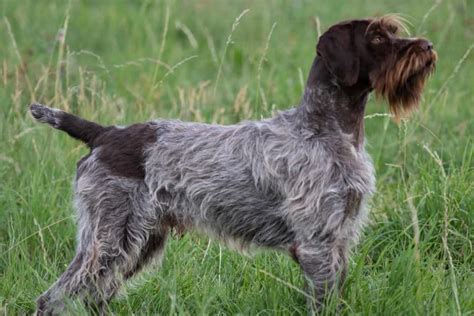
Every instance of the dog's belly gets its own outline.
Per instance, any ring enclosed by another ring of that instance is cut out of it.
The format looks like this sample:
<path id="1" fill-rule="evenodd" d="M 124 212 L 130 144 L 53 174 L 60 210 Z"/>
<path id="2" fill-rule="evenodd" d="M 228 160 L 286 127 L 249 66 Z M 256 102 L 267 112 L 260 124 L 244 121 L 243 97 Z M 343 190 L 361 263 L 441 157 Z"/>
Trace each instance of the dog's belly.
<path id="1" fill-rule="evenodd" d="M 267 247 L 284 247 L 292 242 L 295 238 L 295 234 L 283 217 L 278 214 L 276 210 L 266 209 L 267 205 L 260 206 L 258 202 L 250 204 L 243 204 L 232 206 L 224 206 L 216 205 L 209 207 L 205 218 L 198 217 L 197 227 L 210 232 L 225 241 L 231 239 L 244 244 L 250 244 Z"/>
<path id="2" fill-rule="evenodd" d="M 243 244 L 254 244 L 259 246 L 272 247 L 285 246 L 295 238 L 294 233 L 282 215 L 282 207 L 283 197 L 271 190 L 263 191 L 256 186 L 248 169 L 233 173 L 215 166 L 214 170 L 203 173 L 199 172 L 199 176 L 192 170 L 180 171 L 180 180 L 167 187 L 167 200 L 165 204 L 170 207 L 164 211 L 176 215 L 197 228 L 205 231 L 225 241 L 231 240 Z M 163 166 L 164 170 L 157 175 L 165 183 L 170 183 L 176 177 L 170 177 L 169 169 Z"/>

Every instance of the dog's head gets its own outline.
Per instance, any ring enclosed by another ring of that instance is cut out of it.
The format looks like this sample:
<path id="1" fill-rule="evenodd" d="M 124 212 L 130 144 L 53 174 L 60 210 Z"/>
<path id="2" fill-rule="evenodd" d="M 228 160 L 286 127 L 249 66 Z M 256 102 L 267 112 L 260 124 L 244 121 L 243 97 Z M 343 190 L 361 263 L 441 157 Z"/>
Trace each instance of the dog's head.
<path id="1" fill-rule="evenodd" d="M 388 15 L 380 18 L 348 21 L 337 24 L 331 27 L 321 36 L 317 45 L 317 54 L 323 61 L 326 67 L 340 85 L 347 87 L 366 84 L 375 91 L 377 96 L 385 98 L 388 102 L 391 111 L 397 119 L 402 115 L 408 114 L 419 102 L 426 78 L 434 69 L 437 56 L 430 41 L 420 38 L 404 38 L 399 35 L 401 31 L 407 31 L 402 19 L 394 15 Z"/>

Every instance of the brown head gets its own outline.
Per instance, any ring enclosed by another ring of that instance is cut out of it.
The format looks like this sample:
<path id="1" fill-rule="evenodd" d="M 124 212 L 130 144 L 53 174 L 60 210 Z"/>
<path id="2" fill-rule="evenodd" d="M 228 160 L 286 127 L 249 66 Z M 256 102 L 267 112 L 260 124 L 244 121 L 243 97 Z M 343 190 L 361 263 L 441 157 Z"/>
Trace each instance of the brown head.
<path id="1" fill-rule="evenodd" d="M 402 116 L 407 114 L 418 105 L 427 76 L 434 70 L 437 56 L 430 41 L 422 38 L 411 38 L 401 37 L 400 33 L 407 30 L 402 19 L 394 15 L 388 15 L 379 18 L 347 21 L 332 26 L 321 36 L 317 45 L 318 58 L 322 59 L 329 72 L 337 82 L 337 84 L 348 89 L 354 88 L 358 90 L 364 87 L 375 90 L 376 95 L 387 100 L 391 111 L 397 120 Z"/>

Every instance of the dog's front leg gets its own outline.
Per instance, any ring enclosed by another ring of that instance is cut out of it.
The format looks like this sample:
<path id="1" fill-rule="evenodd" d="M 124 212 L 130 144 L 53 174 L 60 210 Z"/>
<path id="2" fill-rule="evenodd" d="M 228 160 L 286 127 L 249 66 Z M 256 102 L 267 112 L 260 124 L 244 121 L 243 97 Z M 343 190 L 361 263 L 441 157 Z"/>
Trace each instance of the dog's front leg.
<path id="1" fill-rule="evenodd" d="M 338 285 L 342 284 L 346 275 L 347 263 L 346 246 L 332 238 L 327 238 L 327 241 L 316 240 L 299 244 L 292 252 L 295 259 L 300 265 L 304 273 L 307 280 L 307 287 L 309 291 L 308 305 L 313 312 L 320 313 L 326 301 L 331 293 L 337 290 Z"/>

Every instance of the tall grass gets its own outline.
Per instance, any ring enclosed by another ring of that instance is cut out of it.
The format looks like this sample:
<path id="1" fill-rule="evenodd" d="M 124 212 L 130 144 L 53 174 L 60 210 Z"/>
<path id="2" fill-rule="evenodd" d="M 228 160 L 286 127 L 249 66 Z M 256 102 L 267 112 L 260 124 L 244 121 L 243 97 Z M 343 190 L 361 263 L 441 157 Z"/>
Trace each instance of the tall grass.
<path id="1" fill-rule="evenodd" d="M 387 117 L 385 105 L 370 100 L 366 121 L 367 148 L 373 158 L 377 173 L 377 192 L 371 204 L 371 222 L 350 263 L 350 271 L 341 298 L 332 298 L 325 313 L 333 314 L 337 308 L 344 314 L 405 314 L 465 315 L 474 313 L 473 233 L 474 203 L 473 181 L 474 89 L 474 9 L 470 1 L 316 1 L 129 1 L 6 1 L 1 2 L 0 38 L 0 309 L 3 314 L 30 314 L 34 309 L 34 301 L 64 270 L 74 253 L 75 228 L 71 203 L 71 184 L 76 161 L 87 152 L 84 146 L 62 134 L 33 123 L 27 112 L 27 105 L 33 100 L 56 106 L 105 124 L 127 124 L 159 117 L 227 124 L 269 116 L 275 110 L 287 108 L 298 103 L 304 79 L 311 64 L 318 34 L 337 20 L 396 12 L 404 14 L 412 23 L 412 35 L 430 37 L 439 55 L 437 70 L 428 84 L 420 110 L 412 119 L 397 126 Z M 306 314 L 302 277 L 297 266 L 283 254 L 263 252 L 249 258 L 236 254 L 201 236 L 192 234 L 170 240 L 162 268 L 153 268 L 127 284 L 123 292 L 108 308 L 116 314 Z M 72 314 L 86 312 L 78 302 L 71 302 Z"/>

